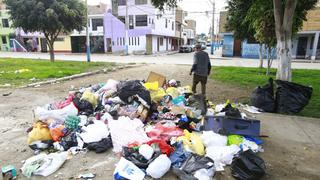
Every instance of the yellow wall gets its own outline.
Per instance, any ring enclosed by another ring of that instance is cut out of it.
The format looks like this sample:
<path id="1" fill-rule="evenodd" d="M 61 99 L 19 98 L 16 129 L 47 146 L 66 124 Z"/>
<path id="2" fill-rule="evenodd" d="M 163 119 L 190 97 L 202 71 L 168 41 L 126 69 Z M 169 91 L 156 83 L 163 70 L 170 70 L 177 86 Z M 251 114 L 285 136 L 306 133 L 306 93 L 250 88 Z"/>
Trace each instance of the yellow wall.
<path id="1" fill-rule="evenodd" d="M 307 22 L 306 20 L 303 24 L 303 26 L 302 30 L 305 31 L 319 31 L 320 29 L 320 7 L 316 7 L 315 9 L 308 11 L 307 18 Z"/>
<path id="2" fill-rule="evenodd" d="M 55 41 L 54 46 L 54 50 L 57 52 L 71 52 L 71 37 L 69 36 L 61 36 L 57 38 L 62 38 L 65 40 L 63 41 Z"/>

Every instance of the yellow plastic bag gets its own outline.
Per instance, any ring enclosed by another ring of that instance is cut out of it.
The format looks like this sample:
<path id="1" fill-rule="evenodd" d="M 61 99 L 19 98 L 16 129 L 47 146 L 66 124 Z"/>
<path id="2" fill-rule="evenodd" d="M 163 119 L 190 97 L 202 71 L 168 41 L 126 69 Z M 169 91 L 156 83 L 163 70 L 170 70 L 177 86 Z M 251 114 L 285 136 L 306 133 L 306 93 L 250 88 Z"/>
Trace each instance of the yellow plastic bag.
<path id="1" fill-rule="evenodd" d="M 192 90 L 191 86 L 186 86 L 182 87 L 178 87 L 178 90 L 180 94 L 192 94 L 193 93 Z"/>
<path id="2" fill-rule="evenodd" d="M 150 95 L 151 95 L 151 100 L 156 102 L 160 102 L 165 95 L 166 95 L 166 91 L 165 93 L 164 89 L 160 88 L 156 91 L 152 91 Z"/>
<path id="3" fill-rule="evenodd" d="M 201 139 L 197 134 L 188 132 L 187 130 L 184 130 L 184 136 L 181 136 L 177 138 L 178 143 L 179 142 L 182 141 L 184 146 L 184 149 L 191 151 L 199 155 L 203 156 L 205 153 L 204 146 Z"/>
<path id="4" fill-rule="evenodd" d="M 171 96 L 172 96 L 173 99 L 179 96 L 180 94 L 177 88 L 173 87 L 169 87 L 168 89 L 167 87 L 166 93 Z"/>
<path id="5" fill-rule="evenodd" d="M 89 91 L 85 91 L 82 96 L 81 99 L 85 100 L 89 102 L 93 105 L 94 109 L 97 105 L 98 103 L 98 97 L 96 95 Z"/>
<path id="6" fill-rule="evenodd" d="M 159 82 L 157 81 L 153 82 L 148 82 L 144 84 L 144 87 L 148 90 L 153 91 L 157 91 L 159 87 Z"/>
<path id="7" fill-rule="evenodd" d="M 52 139 L 49 128 L 48 128 L 47 124 L 43 123 L 39 121 L 40 122 L 36 122 L 33 126 L 33 128 L 31 132 L 29 132 L 28 137 L 28 144 L 30 145 L 32 142 L 37 141 L 41 141 L 52 140 Z"/>

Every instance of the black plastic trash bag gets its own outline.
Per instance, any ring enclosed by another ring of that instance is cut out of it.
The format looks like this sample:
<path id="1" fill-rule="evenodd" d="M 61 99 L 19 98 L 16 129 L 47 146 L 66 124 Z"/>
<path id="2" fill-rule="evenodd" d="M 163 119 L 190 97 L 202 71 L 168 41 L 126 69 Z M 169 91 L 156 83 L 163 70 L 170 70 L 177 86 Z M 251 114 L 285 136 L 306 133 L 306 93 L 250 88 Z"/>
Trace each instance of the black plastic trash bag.
<path id="1" fill-rule="evenodd" d="M 194 95 L 190 97 L 188 102 L 189 106 L 193 107 L 197 109 L 201 110 L 201 115 L 205 115 L 207 112 L 207 104 L 205 98 L 202 94 L 197 94 L 199 95 Z"/>
<path id="2" fill-rule="evenodd" d="M 88 143 L 87 149 L 88 148 L 90 150 L 95 151 L 97 153 L 101 153 L 105 152 L 111 148 L 113 147 L 112 140 L 111 141 L 111 137 L 110 134 L 108 138 L 105 138 L 98 142 Z"/>
<path id="3" fill-rule="evenodd" d="M 78 146 L 76 131 L 71 131 L 63 137 L 61 139 L 60 144 L 63 148 L 66 151 L 72 147 Z"/>
<path id="4" fill-rule="evenodd" d="M 275 112 L 275 104 L 273 83 L 273 79 L 271 77 L 268 84 L 262 87 L 258 86 L 252 93 L 250 99 L 250 103 L 251 105 L 261 109 L 266 112 Z"/>
<path id="5" fill-rule="evenodd" d="M 155 151 L 155 152 L 150 160 L 145 159 L 139 152 L 131 148 L 125 147 L 123 147 L 122 154 L 123 157 L 129 161 L 130 161 L 138 167 L 142 169 L 147 169 L 148 165 L 161 154 L 161 153 L 160 149 Z"/>
<path id="6" fill-rule="evenodd" d="M 241 113 L 238 108 L 233 108 L 231 104 L 229 102 L 222 110 L 221 112 L 225 112 L 225 114 L 227 117 L 242 118 Z"/>
<path id="7" fill-rule="evenodd" d="M 256 155 L 252 150 L 247 150 L 249 151 L 242 152 L 238 155 L 240 156 L 234 158 L 231 165 L 231 173 L 233 177 L 239 180 L 255 180 L 259 179 L 265 175 L 266 167 L 263 159 Z"/>
<path id="8" fill-rule="evenodd" d="M 128 81 L 122 82 L 120 83 L 117 88 L 118 90 L 118 95 L 121 100 L 127 103 L 129 103 L 133 100 L 132 99 L 130 100 L 131 97 L 135 95 L 137 95 L 142 99 L 143 99 L 150 109 L 151 103 L 151 99 L 150 92 L 141 84 L 139 80 L 130 80 L 132 81 Z"/>
<path id="9" fill-rule="evenodd" d="M 74 105 L 76 106 L 79 111 L 79 114 L 86 115 L 90 115 L 94 113 L 94 109 L 93 105 L 89 102 L 85 100 L 81 99 L 81 93 L 77 92 L 79 93 L 76 93 L 74 98 L 73 101 Z"/>
<path id="10" fill-rule="evenodd" d="M 313 90 L 313 88 L 286 81 L 276 80 L 277 87 L 276 94 L 276 103 L 277 111 L 278 113 L 291 114 L 300 112 L 308 103 L 311 98 Z"/>

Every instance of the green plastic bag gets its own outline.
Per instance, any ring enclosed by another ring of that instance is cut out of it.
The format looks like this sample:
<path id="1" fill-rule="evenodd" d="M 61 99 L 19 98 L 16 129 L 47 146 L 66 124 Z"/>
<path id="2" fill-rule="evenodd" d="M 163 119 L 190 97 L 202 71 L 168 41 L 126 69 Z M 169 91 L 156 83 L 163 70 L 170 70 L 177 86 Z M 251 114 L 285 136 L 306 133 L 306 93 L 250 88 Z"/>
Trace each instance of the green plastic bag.
<path id="1" fill-rule="evenodd" d="M 229 135 L 227 139 L 227 144 L 230 145 L 239 145 L 243 142 L 244 138 L 243 136 L 237 135 Z"/>

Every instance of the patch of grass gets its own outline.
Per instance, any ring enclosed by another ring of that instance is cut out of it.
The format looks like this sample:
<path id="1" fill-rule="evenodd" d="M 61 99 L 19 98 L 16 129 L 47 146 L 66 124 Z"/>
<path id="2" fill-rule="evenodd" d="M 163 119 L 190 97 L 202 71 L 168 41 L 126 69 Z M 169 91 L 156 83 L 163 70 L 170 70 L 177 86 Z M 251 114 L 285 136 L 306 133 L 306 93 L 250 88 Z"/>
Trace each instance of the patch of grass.
<path id="1" fill-rule="evenodd" d="M 58 78 L 91 71 L 101 69 L 112 66 L 115 66 L 115 63 L 95 62 L 86 63 L 88 62 L 64 61 L 57 61 L 52 63 L 48 60 L 38 60 L 22 59 L 0 58 L 0 85 L 7 84 L 16 85 L 20 85 L 24 84 L 31 83 L 30 79 L 35 78 L 37 81 L 54 78 Z M 22 72 L 16 72 L 20 70 Z"/>
<path id="2" fill-rule="evenodd" d="M 269 78 L 271 77 L 275 80 L 276 73 L 276 69 L 271 69 L 271 75 L 266 77 L 266 69 L 254 68 L 232 67 L 214 67 L 212 71 L 212 75 L 209 77 L 212 79 L 238 86 L 253 89 L 257 86 L 267 84 Z M 320 118 L 320 70 L 311 70 L 293 69 L 293 82 L 304 85 L 313 87 L 313 94 L 309 104 L 305 107 L 303 111 L 297 115 L 312 117 Z"/>

